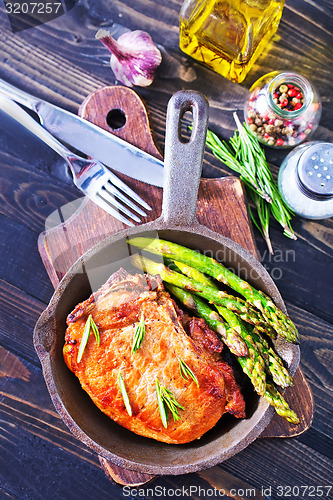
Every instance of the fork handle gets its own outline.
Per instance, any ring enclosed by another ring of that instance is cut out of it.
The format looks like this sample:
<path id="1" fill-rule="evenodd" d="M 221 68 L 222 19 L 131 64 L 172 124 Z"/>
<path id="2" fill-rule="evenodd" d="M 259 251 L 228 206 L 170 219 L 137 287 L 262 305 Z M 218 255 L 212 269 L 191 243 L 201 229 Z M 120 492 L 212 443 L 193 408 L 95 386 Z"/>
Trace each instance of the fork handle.
<path id="1" fill-rule="evenodd" d="M 2 111 L 3 111 L 17 121 L 31 132 L 38 137 L 55 151 L 67 161 L 71 157 L 76 159 L 76 155 L 69 150 L 56 139 L 46 130 L 15 102 L 0 94 L 0 107 Z"/>
<path id="2" fill-rule="evenodd" d="M 0 92 L 9 98 L 25 106 L 29 109 L 37 113 L 38 105 L 43 101 L 19 89 L 5 81 L 0 78 Z"/>

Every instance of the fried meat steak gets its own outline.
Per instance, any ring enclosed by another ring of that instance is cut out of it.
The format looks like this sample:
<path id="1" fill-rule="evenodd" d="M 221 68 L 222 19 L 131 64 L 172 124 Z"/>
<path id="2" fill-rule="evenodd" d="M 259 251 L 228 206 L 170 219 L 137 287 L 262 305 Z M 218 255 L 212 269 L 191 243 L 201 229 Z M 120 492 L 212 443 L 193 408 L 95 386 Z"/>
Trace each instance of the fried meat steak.
<path id="1" fill-rule="evenodd" d="M 220 356 L 222 345 L 214 332 L 210 331 L 203 320 L 186 318 L 165 290 L 158 277 L 139 274 L 132 275 L 121 269 L 113 274 L 102 287 L 85 301 L 77 305 L 68 317 L 63 351 L 65 362 L 78 378 L 82 386 L 100 410 L 116 422 L 137 434 L 164 442 L 177 444 L 189 442 L 200 437 L 215 425 L 226 410 L 240 417 L 244 416 L 244 402 L 229 365 L 224 366 Z M 156 380 L 173 394 L 176 400 L 184 409 L 179 408 L 179 420 L 174 420 L 169 411 L 167 429 L 163 426 L 156 396 Z M 78 352 L 86 322 L 91 313 L 101 336 L 99 347 L 94 334 L 90 335 L 81 360 L 77 363 Z M 141 347 L 134 354 L 132 350 L 133 336 L 143 314 L 145 333 Z M 127 412 L 119 384 L 119 371 L 122 376 L 132 411 L 131 417 Z M 179 364 L 181 358 L 196 376 L 198 384 L 192 377 L 184 379 L 181 374 Z"/>

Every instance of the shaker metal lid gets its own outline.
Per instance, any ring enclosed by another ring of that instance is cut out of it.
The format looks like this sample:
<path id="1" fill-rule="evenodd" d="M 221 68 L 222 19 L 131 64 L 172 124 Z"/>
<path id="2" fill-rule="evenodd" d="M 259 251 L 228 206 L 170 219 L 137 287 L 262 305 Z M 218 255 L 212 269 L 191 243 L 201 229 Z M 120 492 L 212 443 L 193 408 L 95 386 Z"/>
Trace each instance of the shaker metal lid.
<path id="1" fill-rule="evenodd" d="M 304 193 L 311 198 L 316 199 L 328 199 L 333 198 L 333 143 L 328 143 L 318 142 L 306 149 L 300 157 L 297 167 L 297 175 L 299 183 L 299 186 Z"/>

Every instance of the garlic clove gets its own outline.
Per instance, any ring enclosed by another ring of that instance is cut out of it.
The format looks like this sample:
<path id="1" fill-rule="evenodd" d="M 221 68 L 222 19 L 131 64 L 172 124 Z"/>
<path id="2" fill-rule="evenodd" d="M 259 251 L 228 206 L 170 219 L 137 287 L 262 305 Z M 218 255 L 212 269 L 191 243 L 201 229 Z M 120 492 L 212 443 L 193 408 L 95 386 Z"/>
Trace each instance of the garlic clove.
<path id="1" fill-rule="evenodd" d="M 96 36 L 111 53 L 110 63 L 112 71 L 120 82 L 130 87 L 134 85 L 146 87 L 150 85 L 153 81 L 156 71 L 162 60 L 161 52 L 156 47 L 150 35 L 146 32 L 139 30 L 123 33 L 116 41 L 107 30 L 101 29 L 97 32 Z"/>

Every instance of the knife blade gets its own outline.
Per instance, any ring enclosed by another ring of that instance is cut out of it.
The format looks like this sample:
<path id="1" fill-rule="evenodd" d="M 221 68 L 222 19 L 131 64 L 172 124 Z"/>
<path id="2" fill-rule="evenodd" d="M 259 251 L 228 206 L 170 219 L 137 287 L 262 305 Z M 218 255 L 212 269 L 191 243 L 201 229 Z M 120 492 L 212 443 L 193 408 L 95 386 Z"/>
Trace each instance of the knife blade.
<path id="1" fill-rule="evenodd" d="M 162 161 L 143 151 L 120 138 L 108 132 L 86 120 L 70 112 L 25 92 L 0 79 L 0 92 L 11 99 L 25 106 L 37 114 L 43 127 L 57 138 L 83 153 L 120 172 L 133 178 L 163 188 L 163 178 L 164 170 Z"/>

